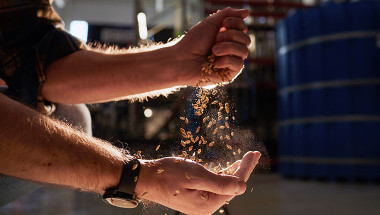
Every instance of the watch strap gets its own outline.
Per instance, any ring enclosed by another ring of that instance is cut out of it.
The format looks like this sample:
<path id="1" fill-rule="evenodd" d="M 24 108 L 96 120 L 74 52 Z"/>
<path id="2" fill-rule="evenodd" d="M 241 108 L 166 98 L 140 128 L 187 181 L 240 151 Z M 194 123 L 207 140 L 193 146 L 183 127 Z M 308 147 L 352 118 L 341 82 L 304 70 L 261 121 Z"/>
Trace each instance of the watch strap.
<path id="1" fill-rule="evenodd" d="M 118 187 L 115 189 L 119 192 L 121 192 L 129 194 L 134 195 L 135 190 L 137 182 L 138 182 L 140 170 L 140 163 L 138 159 L 134 159 L 127 161 L 123 166 L 123 168 L 122 173 Z"/>

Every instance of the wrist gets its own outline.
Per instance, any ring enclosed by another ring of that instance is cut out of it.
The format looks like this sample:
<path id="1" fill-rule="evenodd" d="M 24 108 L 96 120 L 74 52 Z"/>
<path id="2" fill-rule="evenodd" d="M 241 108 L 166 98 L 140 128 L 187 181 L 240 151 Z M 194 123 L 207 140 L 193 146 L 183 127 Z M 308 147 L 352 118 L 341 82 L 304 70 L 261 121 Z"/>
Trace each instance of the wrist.
<path id="1" fill-rule="evenodd" d="M 151 166 L 149 166 L 149 163 L 152 161 L 146 160 L 139 160 L 140 162 L 140 174 L 139 179 L 137 182 L 135 190 L 136 197 L 140 199 L 144 199 L 146 197 L 142 194 L 149 192 L 148 188 L 153 185 L 148 181 L 152 179 L 153 174 L 151 172 Z"/>

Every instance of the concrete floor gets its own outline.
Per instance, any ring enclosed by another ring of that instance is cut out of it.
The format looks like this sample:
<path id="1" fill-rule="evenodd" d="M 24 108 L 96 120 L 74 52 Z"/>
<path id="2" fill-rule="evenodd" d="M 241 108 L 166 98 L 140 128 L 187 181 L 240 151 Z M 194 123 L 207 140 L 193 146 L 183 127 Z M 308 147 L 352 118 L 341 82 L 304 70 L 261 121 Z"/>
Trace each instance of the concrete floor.
<path id="1" fill-rule="evenodd" d="M 231 215 L 244 215 L 249 214 L 272 215 L 301 215 L 305 214 L 310 215 L 341 215 L 376 215 L 380 214 L 380 184 L 374 184 L 339 183 L 292 180 L 285 179 L 276 174 L 261 174 L 256 176 L 248 182 L 247 192 L 243 195 L 236 198 L 228 204 L 228 210 Z M 135 209 L 120 209 L 107 205 L 101 201 L 100 196 L 52 187 L 44 187 L 0 209 L 0 214 L 9 215 L 101 215 L 107 214 L 114 215 L 124 214 L 133 215 L 157 215 L 174 215 L 176 212 L 158 205 L 143 206 L 141 205 Z M 252 186 L 254 188 L 251 193 Z"/>

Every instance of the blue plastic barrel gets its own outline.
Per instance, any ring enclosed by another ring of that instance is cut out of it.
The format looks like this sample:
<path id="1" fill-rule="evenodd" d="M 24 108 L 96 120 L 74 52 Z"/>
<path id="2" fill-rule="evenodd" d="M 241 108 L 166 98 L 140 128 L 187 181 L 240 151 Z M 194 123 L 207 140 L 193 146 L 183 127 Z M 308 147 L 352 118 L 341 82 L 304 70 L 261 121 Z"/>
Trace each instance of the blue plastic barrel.
<path id="1" fill-rule="evenodd" d="M 280 172 L 285 176 L 303 178 L 337 180 L 337 179 L 352 180 L 362 179 L 367 180 L 380 180 L 380 1 L 367 1 L 337 3 L 329 2 L 315 8 L 294 11 L 285 19 L 279 22 L 276 29 L 277 37 L 277 60 L 279 95 L 279 138 Z"/>

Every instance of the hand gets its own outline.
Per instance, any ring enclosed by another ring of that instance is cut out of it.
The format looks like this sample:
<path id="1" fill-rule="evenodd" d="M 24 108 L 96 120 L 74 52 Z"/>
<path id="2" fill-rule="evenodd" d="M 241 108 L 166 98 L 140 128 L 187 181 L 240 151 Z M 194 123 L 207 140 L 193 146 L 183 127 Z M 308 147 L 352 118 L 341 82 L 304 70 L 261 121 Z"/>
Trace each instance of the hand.
<path id="1" fill-rule="evenodd" d="M 137 197 L 158 203 L 187 214 L 211 214 L 221 207 L 227 201 L 231 200 L 234 196 L 243 194 L 246 189 L 246 182 L 261 156 L 259 152 L 248 152 L 241 160 L 236 162 L 227 169 L 228 172 L 233 172 L 233 175 L 219 175 L 206 169 L 201 165 L 191 161 L 180 158 L 164 158 L 153 161 L 142 161 L 140 176 L 135 192 Z"/>
<path id="2" fill-rule="evenodd" d="M 230 73 L 229 81 L 233 81 L 241 71 L 244 64 L 243 60 L 249 55 L 248 47 L 250 43 L 250 38 L 246 35 L 247 27 L 242 19 L 246 18 L 249 14 L 249 11 L 245 9 L 238 9 L 226 8 L 206 18 L 190 29 L 176 46 L 177 64 L 178 78 L 180 83 L 182 84 L 195 86 L 202 79 L 201 72 L 202 64 L 206 62 L 207 56 L 212 53 L 217 57 L 214 63 L 216 68 L 227 68 Z M 214 75 L 210 77 L 211 81 L 217 83 L 221 82 L 220 78 Z"/>

